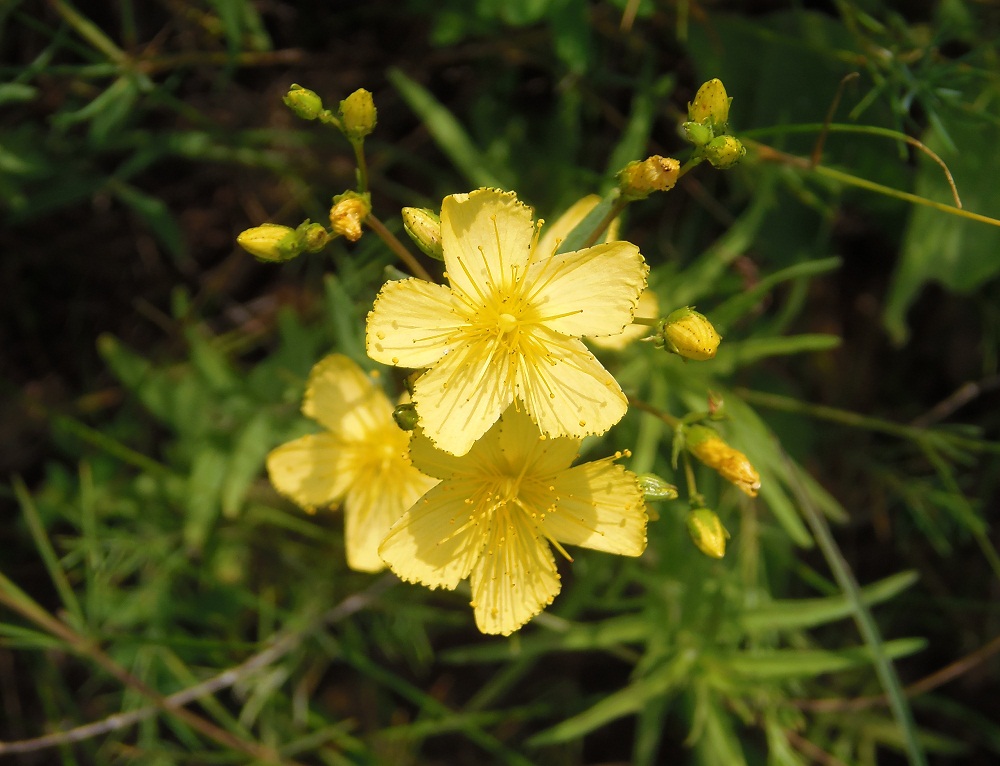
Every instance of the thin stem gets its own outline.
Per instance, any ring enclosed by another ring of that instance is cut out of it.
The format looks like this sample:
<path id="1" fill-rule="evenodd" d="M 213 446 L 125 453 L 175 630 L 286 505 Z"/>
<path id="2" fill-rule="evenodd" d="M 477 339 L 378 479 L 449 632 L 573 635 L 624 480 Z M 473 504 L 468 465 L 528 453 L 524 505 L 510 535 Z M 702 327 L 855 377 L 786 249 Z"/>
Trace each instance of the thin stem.
<path id="1" fill-rule="evenodd" d="M 860 588 L 849 565 L 836 543 L 825 519 L 802 486 L 799 478 L 786 456 L 789 467 L 786 475 L 796 487 L 803 515 L 840 589 L 851 606 L 856 625 L 871 653 L 875 670 L 888 698 L 889 705 L 900 731 L 902 742 L 911 766 L 926 766 L 926 757 L 918 741 L 915 723 L 893 663 L 886 654 L 878 628 L 869 609 L 863 601 Z"/>
<path id="2" fill-rule="evenodd" d="M 635 324 L 652 327 L 656 327 L 661 320 L 659 318 L 637 317 L 633 317 L 633 323 Z"/>
<path id="3" fill-rule="evenodd" d="M 391 233 L 379 219 L 370 213 L 365 220 L 370 229 L 403 261 L 415 277 L 431 282 L 436 281 L 424 268 L 395 235 Z"/>
<path id="4" fill-rule="evenodd" d="M 358 179 L 358 191 L 363 194 L 368 191 L 368 171 L 365 152 L 364 151 L 364 139 L 356 141 L 350 141 L 354 150 L 357 165 Z"/>
<path id="5" fill-rule="evenodd" d="M 673 429 L 681 424 L 682 420 L 660 409 L 632 396 L 627 396 L 628 405 L 655 416 L 662 420 Z"/>
<path id="6" fill-rule="evenodd" d="M 931 200 L 917 195 L 880 184 L 822 165 L 812 167 L 807 160 L 784 153 L 762 144 L 751 142 L 747 139 L 746 143 L 752 143 L 762 160 L 778 162 L 812 172 L 838 181 L 845 184 L 861 188 L 911 203 L 928 207 L 963 218 L 1000 227 L 1000 219 L 974 213 L 964 209 Z"/>
<path id="7" fill-rule="evenodd" d="M 924 442 L 929 439 L 948 442 L 954 446 L 977 452 L 988 452 L 1000 455 L 1000 443 L 996 443 L 941 431 L 934 431 L 893 422 L 823 405 L 809 404 L 791 397 L 739 388 L 733 390 L 742 399 L 771 409 L 802 414 L 818 419 L 839 423 L 846 426 L 860 428 L 918 442 Z"/>

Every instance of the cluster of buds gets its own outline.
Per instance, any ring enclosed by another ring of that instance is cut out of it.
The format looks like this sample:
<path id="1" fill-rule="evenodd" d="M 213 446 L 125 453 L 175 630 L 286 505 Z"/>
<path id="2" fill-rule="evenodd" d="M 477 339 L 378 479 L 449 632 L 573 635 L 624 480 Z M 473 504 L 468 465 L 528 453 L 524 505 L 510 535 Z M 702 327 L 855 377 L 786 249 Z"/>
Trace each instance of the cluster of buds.
<path id="1" fill-rule="evenodd" d="M 690 360 L 702 361 L 714 358 L 722 338 L 711 323 L 704 315 L 690 307 L 683 307 L 672 312 L 657 323 L 654 334 L 650 338 L 656 347 Z"/>
<path id="2" fill-rule="evenodd" d="M 359 143 L 374 130 L 377 120 L 377 113 L 371 93 L 364 89 L 358 89 L 340 102 L 338 113 L 334 114 L 331 110 L 325 108 L 321 98 L 317 93 L 294 83 L 283 98 L 284 103 L 299 117 L 306 120 L 318 120 L 325 124 L 331 124 L 339 128 L 351 143 Z"/>
<path id="3" fill-rule="evenodd" d="M 661 191 L 668 191 L 673 188 L 679 178 L 680 168 L 680 163 L 672 158 L 655 155 L 644 160 L 631 162 L 619 172 L 617 177 L 619 189 L 623 197 L 630 201 L 644 199 L 654 192 Z"/>
<path id="4" fill-rule="evenodd" d="M 685 428 L 684 437 L 685 449 L 702 463 L 716 471 L 724 478 L 750 497 L 756 497 L 761 484 L 760 477 L 757 471 L 744 454 L 727 444 L 714 429 L 701 425 L 690 425 Z"/>
<path id="5" fill-rule="evenodd" d="M 729 134 L 728 118 L 731 101 L 721 80 L 714 79 L 705 83 L 699 88 L 694 100 L 688 104 L 688 120 L 681 125 L 683 137 L 697 148 L 695 156 L 708 160 L 716 169 L 729 169 L 738 163 L 746 154 L 746 149 L 737 138 Z"/>
<path id="6" fill-rule="evenodd" d="M 319 252 L 330 239 L 330 235 L 321 224 L 311 222 L 306 220 L 296 228 L 271 223 L 267 223 L 243 231 L 237 238 L 237 242 L 241 247 L 260 261 L 273 262 L 282 262 L 290 260 L 305 252 Z"/>

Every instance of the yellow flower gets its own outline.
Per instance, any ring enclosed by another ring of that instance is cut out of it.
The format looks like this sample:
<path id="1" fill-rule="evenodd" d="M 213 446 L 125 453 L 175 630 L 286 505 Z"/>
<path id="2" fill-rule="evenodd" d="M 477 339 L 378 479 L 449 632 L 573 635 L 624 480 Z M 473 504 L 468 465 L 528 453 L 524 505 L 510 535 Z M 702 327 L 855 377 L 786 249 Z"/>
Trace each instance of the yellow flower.
<path id="1" fill-rule="evenodd" d="M 385 568 L 377 552 L 378 546 L 390 528 L 416 500 L 437 482 L 413 467 L 406 456 L 410 435 L 397 427 L 392 418 L 393 408 L 383 391 L 347 356 L 335 354 L 322 359 L 311 372 L 302 408 L 303 413 L 325 427 L 328 432 L 304 436 L 277 448 L 268 455 L 267 466 L 271 481 L 277 490 L 308 511 L 343 501 L 345 515 L 347 560 L 351 569 L 372 572 Z"/>
<path id="2" fill-rule="evenodd" d="M 442 480 L 396 522 L 378 551 L 389 566 L 403 580 L 451 589 L 470 575 L 476 625 L 484 633 L 507 635 L 519 628 L 551 602 L 560 589 L 560 580 L 549 542 L 567 557 L 561 542 L 629 556 L 640 556 L 646 545 L 646 518 L 642 493 L 636 476 L 608 459 L 570 467 L 578 452 L 580 440 L 568 438 L 544 439 L 526 414 L 511 407 L 467 455 L 457 457 L 434 448 L 428 438 L 418 432 L 411 444 L 412 460 L 423 472 Z"/>
<path id="3" fill-rule="evenodd" d="M 385 283 L 368 317 L 366 343 L 369 356 L 380 362 L 414 368 L 429 368 L 415 383 L 413 397 L 424 433 L 440 448 L 457 455 L 465 454 L 513 402 L 520 402 L 544 435 L 581 437 L 606 431 L 623 417 L 628 404 L 619 386 L 581 341 L 580 336 L 618 334 L 629 324 L 649 270 L 635 245 L 624 242 L 611 242 L 571 253 L 539 255 L 532 210 L 518 201 L 515 194 L 485 189 L 444 198 L 441 215 L 443 252 L 449 287 L 411 278 Z"/>

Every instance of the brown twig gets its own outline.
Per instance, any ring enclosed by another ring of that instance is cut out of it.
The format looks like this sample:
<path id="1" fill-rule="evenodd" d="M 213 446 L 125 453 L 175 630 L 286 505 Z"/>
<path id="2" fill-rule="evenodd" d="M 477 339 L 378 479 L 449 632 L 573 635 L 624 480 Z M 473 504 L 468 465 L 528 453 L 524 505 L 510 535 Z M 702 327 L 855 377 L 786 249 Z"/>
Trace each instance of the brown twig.
<path id="1" fill-rule="evenodd" d="M 933 673 L 904 688 L 904 692 L 907 697 L 914 697 L 929 691 L 950 681 L 968 672 L 1000 651 L 1000 635 L 987 644 Z M 799 700 L 794 703 L 797 708 L 811 712 L 824 713 L 846 711 L 856 711 L 887 704 L 887 695 L 875 695 L 849 699 L 836 698 L 830 699 Z"/>
<path id="2" fill-rule="evenodd" d="M 365 220 L 366 225 L 403 261 L 415 277 L 431 282 L 436 281 L 424 268 L 396 236 L 386 228 L 384 224 L 373 214 L 369 214 Z"/>

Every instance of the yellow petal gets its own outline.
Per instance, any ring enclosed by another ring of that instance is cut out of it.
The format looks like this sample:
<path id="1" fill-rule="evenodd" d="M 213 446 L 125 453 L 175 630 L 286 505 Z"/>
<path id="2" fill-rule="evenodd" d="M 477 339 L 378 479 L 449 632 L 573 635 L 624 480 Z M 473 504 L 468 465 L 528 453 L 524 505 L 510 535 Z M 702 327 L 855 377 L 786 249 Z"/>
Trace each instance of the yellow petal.
<path id="1" fill-rule="evenodd" d="M 651 334 L 654 329 L 650 326 L 632 323 L 620 333 L 607 336 L 592 336 L 585 338 L 589 343 L 600 348 L 611 350 L 621 350 L 632 342 Z M 659 317 L 659 303 L 656 293 L 648 286 L 639 297 L 634 316 L 655 319 Z"/>
<path id="2" fill-rule="evenodd" d="M 432 588 L 441 587 L 451 589 L 468 576 L 487 541 L 486 532 L 479 523 L 477 510 L 466 501 L 477 489 L 465 481 L 446 481 L 435 486 L 414 504 L 392 527 L 379 549 L 380 556 L 396 575 L 409 582 L 421 583 Z"/>
<path id="3" fill-rule="evenodd" d="M 488 544 L 472 570 L 473 604 L 477 626 L 482 633 L 507 635 L 519 628 L 548 605 L 560 591 L 560 580 L 551 551 L 535 525 L 518 509 L 511 513 L 501 507 L 491 519 Z"/>
<path id="4" fill-rule="evenodd" d="M 385 283 L 376 298 L 372 311 L 367 315 L 366 348 L 370 358 L 385 364 L 414 368 L 426 367 L 434 364 L 455 345 L 457 331 L 467 323 L 462 314 L 463 305 L 449 288 L 418 279 L 405 279 Z"/>
<path id="5" fill-rule="evenodd" d="M 631 321 L 638 298 L 645 286 L 648 267 L 636 246 L 626 242 L 612 242 L 573 252 L 560 254 L 533 263 L 525 280 L 525 289 L 531 296 L 531 305 L 541 316 L 541 322 L 554 331 L 571 336 L 615 334 L 622 331 Z"/>
<path id="6" fill-rule="evenodd" d="M 513 399 L 513 385 L 508 367 L 499 363 L 506 360 L 496 358 L 500 351 L 495 339 L 486 339 L 456 348 L 436 365 L 418 378 L 414 388 L 413 400 L 416 406 L 422 430 L 437 447 L 455 455 L 465 455 L 472 446 L 496 421 Z"/>
<path id="7" fill-rule="evenodd" d="M 542 523 L 543 529 L 557 541 L 623 555 L 638 556 L 645 550 L 647 520 L 642 493 L 638 485 L 635 475 L 607 459 L 584 464 L 562 472 L 551 482 L 557 499 L 555 508 L 548 511 Z"/>
<path id="8" fill-rule="evenodd" d="M 391 528 L 416 501 L 436 483 L 434 479 L 424 475 L 401 458 L 383 466 L 379 473 L 368 480 L 354 482 L 348 491 L 344 502 L 346 551 L 348 564 L 355 571 L 376 572 L 382 570 L 386 566 L 378 553 L 379 547 Z"/>
<path id="9" fill-rule="evenodd" d="M 548 436 L 567 436 L 582 438 L 587 435 L 603 433 L 620 420 L 627 410 L 627 401 L 616 381 L 602 366 L 581 341 L 550 332 L 543 328 L 534 328 L 533 333 L 534 353 L 529 355 L 519 369 L 519 383 L 518 394 L 542 433 Z"/>
<path id="10" fill-rule="evenodd" d="M 334 434 L 348 441 L 361 441 L 372 431 L 381 427 L 391 415 L 392 407 L 384 393 L 358 365 L 344 355 L 334 354 L 324 358 L 314 366 L 310 374 L 302 407 L 303 414 L 317 421 Z"/>
<path id="11" fill-rule="evenodd" d="M 573 230 L 595 208 L 602 198 L 594 193 L 578 200 L 551 224 L 547 224 L 542 230 L 535 252 L 535 258 L 549 257 L 554 254 L 561 243 Z"/>
<path id="12" fill-rule="evenodd" d="M 539 428 L 525 411 L 512 405 L 503 415 L 499 423 L 498 459 L 502 459 L 507 470 L 515 475 L 522 473 L 534 476 L 548 476 L 567 469 L 578 456 L 580 441 L 572 438 L 560 437 L 541 439 Z"/>
<path id="13" fill-rule="evenodd" d="M 534 235 L 532 209 L 519 202 L 514 194 L 493 189 L 481 189 L 470 193 L 449 196 L 443 200 L 441 214 L 443 252 L 449 282 L 477 305 L 485 302 L 483 298 L 494 293 L 502 285 L 511 285 L 516 274 L 521 275 L 528 260 Z"/>
<path id="14" fill-rule="evenodd" d="M 278 491 L 308 511 L 337 502 L 343 497 L 357 473 L 357 457 L 354 447 L 345 443 L 332 434 L 325 433 L 305 436 L 280 446 L 267 456 L 267 468 L 271 482 Z"/>

